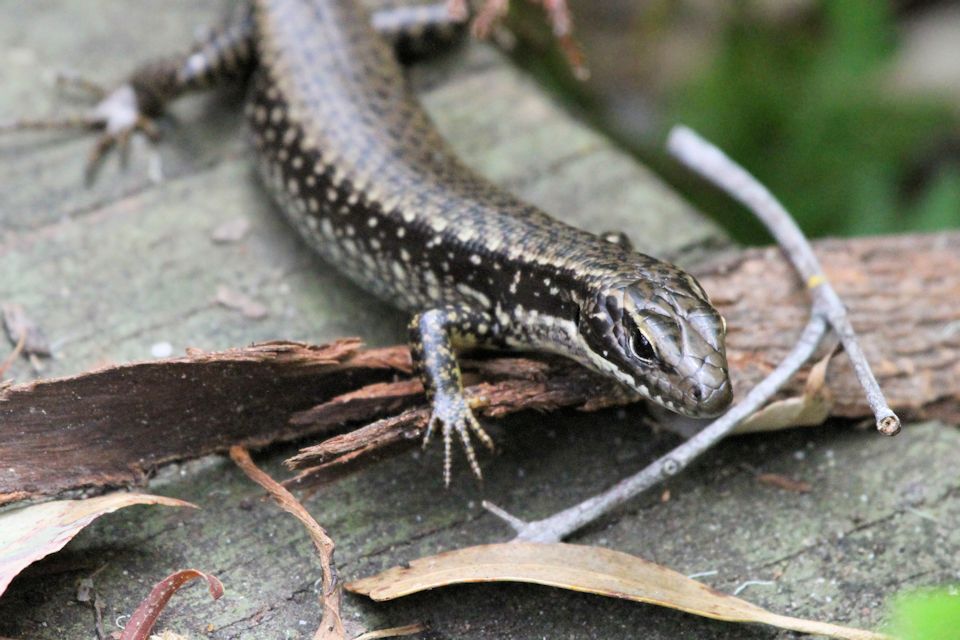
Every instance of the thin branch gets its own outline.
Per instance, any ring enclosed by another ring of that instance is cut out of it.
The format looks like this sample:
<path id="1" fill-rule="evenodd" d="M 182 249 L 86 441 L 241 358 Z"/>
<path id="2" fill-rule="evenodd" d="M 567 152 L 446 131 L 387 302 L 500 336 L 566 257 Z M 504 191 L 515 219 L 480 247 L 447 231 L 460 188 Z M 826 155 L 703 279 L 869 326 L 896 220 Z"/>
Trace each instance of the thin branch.
<path id="1" fill-rule="evenodd" d="M 14 347 L 13 351 L 0 363 L 0 378 L 2 378 L 14 363 L 23 351 L 27 340 L 27 332 L 22 332 Z"/>
<path id="2" fill-rule="evenodd" d="M 822 313 L 838 335 L 864 389 L 867 400 L 875 416 L 878 430 L 885 435 L 896 435 L 901 429 L 900 420 L 890 408 L 863 353 L 847 314 L 845 306 L 826 277 L 809 243 L 786 209 L 769 191 L 744 169 L 729 158 L 718 148 L 705 140 L 689 128 L 678 126 L 671 131 L 667 144 L 668 150 L 685 165 L 725 191 L 752 211 L 757 218 L 766 226 L 809 289 L 814 302 L 814 313 Z"/>
<path id="3" fill-rule="evenodd" d="M 748 393 L 744 399 L 699 433 L 639 472 L 600 494 L 542 520 L 527 523 L 489 503 L 483 503 L 493 514 L 501 518 L 517 532 L 516 540 L 547 542 L 560 540 L 681 470 L 727 435 L 741 422 L 761 408 L 812 356 L 830 327 L 836 330 L 853 364 L 881 433 L 894 436 L 900 429 L 900 421 L 888 406 L 859 345 L 843 304 L 828 281 L 807 240 L 784 207 L 753 177 L 719 150 L 688 128 L 678 126 L 670 134 L 668 148 L 680 161 L 726 191 L 750 209 L 772 234 L 810 291 L 813 299 L 810 319 L 793 349 L 774 371 Z"/>

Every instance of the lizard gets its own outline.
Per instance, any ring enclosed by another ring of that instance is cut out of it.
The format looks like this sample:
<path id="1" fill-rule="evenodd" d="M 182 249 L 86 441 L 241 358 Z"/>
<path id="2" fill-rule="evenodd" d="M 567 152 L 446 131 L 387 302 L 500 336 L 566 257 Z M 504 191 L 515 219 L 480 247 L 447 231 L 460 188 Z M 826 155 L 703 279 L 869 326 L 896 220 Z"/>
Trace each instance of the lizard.
<path id="1" fill-rule="evenodd" d="M 725 349 L 726 323 L 694 277 L 670 263 L 634 251 L 624 234 L 596 235 L 561 222 L 491 183 L 464 164 L 450 149 L 405 81 L 401 58 L 417 58 L 429 38 L 447 39 L 453 31 L 443 3 L 418 7 L 388 6 L 370 15 L 354 0 L 251 0 L 235 21 L 185 52 L 140 66 L 85 116 L 65 122 L 102 130 L 89 166 L 139 130 L 155 138 L 154 122 L 179 95 L 226 82 L 248 82 L 245 111 L 260 176 L 291 225 L 320 256 L 370 293 L 413 315 L 409 327 L 412 362 L 432 408 L 423 445 L 439 430 L 444 440 L 444 483 L 450 485 L 453 437 L 459 437 L 473 474 L 482 477 L 471 437 L 492 449 L 494 443 L 475 416 L 464 389 L 457 353 L 472 346 L 554 352 L 618 381 L 640 396 L 690 418 L 716 416 L 732 402 Z M 24 122 L 23 127 L 47 126 L 43 121 Z"/>

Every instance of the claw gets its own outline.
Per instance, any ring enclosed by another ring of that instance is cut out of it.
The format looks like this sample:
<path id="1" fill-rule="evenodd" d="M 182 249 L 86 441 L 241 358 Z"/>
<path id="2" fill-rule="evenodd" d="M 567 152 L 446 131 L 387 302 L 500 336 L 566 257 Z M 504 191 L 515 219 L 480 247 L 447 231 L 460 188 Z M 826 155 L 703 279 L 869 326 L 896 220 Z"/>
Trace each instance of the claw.
<path id="1" fill-rule="evenodd" d="M 444 484 L 449 487 L 452 475 L 452 444 L 454 433 L 459 436 L 471 470 L 478 479 L 482 481 L 482 471 L 470 437 L 472 432 L 490 451 L 495 448 L 493 441 L 474 416 L 466 400 L 461 397 L 435 398 L 433 412 L 428 422 L 422 446 L 426 447 L 438 424 L 442 430 L 444 446 L 444 466 L 443 470 Z"/>
<path id="2" fill-rule="evenodd" d="M 103 120 L 91 114 L 55 118 L 35 119 L 26 118 L 0 122 L 0 133 L 7 132 L 30 130 L 84 129 L 92 129 L 101 128 L 104 124 Z"/>
<path id="3" fill-rule="evenodd" d="M 434 428 L 436 421 L 432 415 L 428 421 L 426 431 L 423 437 L 421 448 L 424 450 L 427 448 L 432 438 L 434 432 Z"/>
<path id="4" fill-rule="evenodd" d="M 531 0 L 531 2 L 542 5 L 554 36 L 557 40 L 564 55 L 567 59 L 576 78 L 580 80 L 588 80 L 590 70 L 585 66 L 581 50 L 573 36 L 573 23 L 567 0 Z M 473 35 L 479 39 L 484 39 L 491 35 L 497 25 L 508 13 L 510 0 L 482 0 L 473 18 L 471 28 Z M 455 20 L 461 21 L 467 19 L 469 14 L 469 3 L 465 0 L 447 0 L 448 14 Z"/>
<path id="5" fill-rule="evenodd" d="M 448 425 L 448 423 L 444 423 L 443 427 L 444 449 L 444 483 L 446 487 L 449 487 L 451 479 L 452 461 L 452 441 L 451 430 Z"/>
<path id="6" fill-rule="evenodd" d="M 40 119 L 19 119 L 7 122 L 0 122 L 0 133 L 27 130 L 83 129 L 94 130 L 99 129 L 103 132 L 90 152 L 86 165 L 85 176 L 88 183 L 92 182 L 105 155 L 117 145 L 122 155 L 121 160 L 125 165 L 130 139 L 135 132 L 142 132 L 153 142 L 159 141 L 160 133 L 154 120 L 140 112 L 135 92 L 128 83 L 108 93 L 94 83 L 75 77 L 61 76 L 59 82 L 72 84 L 102 98 L 88 113 L 64 117 Z"/>
<path id="7" fill-rule="evenodd" d="M 492 452 L 495 450 L 495 444 L 493 440 L 482 427 L 478 421 L 474 420 L 470 422 L 470 427 L 473 432 L 487 449 Z"/>
<path id="8" fill-rule="evenodd" d="M 478 479 L 482 480 L 482 472 L 478 463 L 475 452 L 470 439 L 470 429 L 461 423 L 457 423 L 456 430 L 460 436 L 467 459 L 473 472 Z"/>
<path id="9" fill-rule="evenodd" d="M 55 81 L 58 87 L 71 87 L 79 89 L 86 93 L 95 100 L 101 100 L 106 97 L 107 93 L 105 87 L 96 82 L 82 76 L 74 72 L 62 71 L 57 73 Z"/>

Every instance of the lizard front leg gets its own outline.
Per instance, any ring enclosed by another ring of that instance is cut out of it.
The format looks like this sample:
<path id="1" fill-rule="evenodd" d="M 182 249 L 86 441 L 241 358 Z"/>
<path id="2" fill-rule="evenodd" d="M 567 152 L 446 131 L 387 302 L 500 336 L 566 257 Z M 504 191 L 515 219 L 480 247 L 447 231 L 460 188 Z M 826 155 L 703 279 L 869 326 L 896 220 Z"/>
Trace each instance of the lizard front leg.
<path id="1" fill-rule="evenodd" d="M 445 451 L 444 466 L 444 483 L 449 486 L 451 475 L 451 443 L 454 432 L 459 435 L 472 470 L 479 479 L 482 475 L 470 438 L 471 431 L 490 449 L 494 448 L 493 442 L 474 416 L 463 389 L 462 377 L 455 350 L 457 346 L 465 346 L 478 343 L 478 337 L 492 335 L 494 325 L 487 314 L 464 306 L 452 305 L 426 311 L 416 315 L 410 323 L 411 351 L 415 372 L 420 376 L 428 399 L 433 407 L 424 438 L 425 447 L 437 428 L 442 430 Z"/>

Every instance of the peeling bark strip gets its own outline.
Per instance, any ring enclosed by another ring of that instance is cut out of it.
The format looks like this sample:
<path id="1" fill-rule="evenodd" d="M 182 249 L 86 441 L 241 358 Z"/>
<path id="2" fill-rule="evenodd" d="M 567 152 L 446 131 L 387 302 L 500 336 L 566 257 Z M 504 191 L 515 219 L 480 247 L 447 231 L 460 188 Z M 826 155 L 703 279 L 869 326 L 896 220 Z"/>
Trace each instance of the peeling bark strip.
<path id="1" fill-rule="evenodd" d="M 165 462 L 224 451 L 237 442 L 253 448 L 313 433 L 310 428 L 288 424 L 290 414 L 364 385 L 410 372 L 410 363 L 405 348 L 361 350 L 360 340 L 346 339 L 319 347 L 287 342 L 266 343 L 217 353 L 191 352 L 186 357 L 121 365 L 65 378 L 0 387 L 0 503 L 87 486 L 98 487 L 142 482 L 154 467 Z"/>
<path id="2" fill-rule="evenodd" d="M 141 481 L 157 464 L 226 450 L 232 443 L 255 447 L 383 418 L 366 429 L 336 437 L 298 457 L 298 467 L 366 459 L 370 453 L 412 444 L 425 417 L 419 383 L 408 381 L 409 357 L 405 347 L 362 350 L 357 339 L 345 339 L 319 348 L 283 341 L 217 353 L 191 352 L 187 357 L 112 367 L 68 378 L 0 387 L 0 503 L 87 486 L 104 486 Z M 960 232 L 821 242 L 816 246 L 827 273 L 849 305 L 852 319 L 892 407 L 906 417 L 960 421 Z M 807 295 L 775 248 L 727 253 L 699 271 L 699 278 L 729 322 L 728 349 L 735 389 L 741 394 L 762 378 L 789 349 L 807 318 Z M 564 361 L 503 357 L 468 364 L 471 392 L 485 400 L 481 414 L 490 419 L 525 409 L 550 410 L 565 407 L 593 410 L 631 400 L 620 388 Z M 833 415 L 859 418 L 870 414 L 846 359 L 840 354 L 831 364 L 827 382 L 835 399 Z M 802 394 L 802 376 L 786 391 L 789 396 Z"/>

